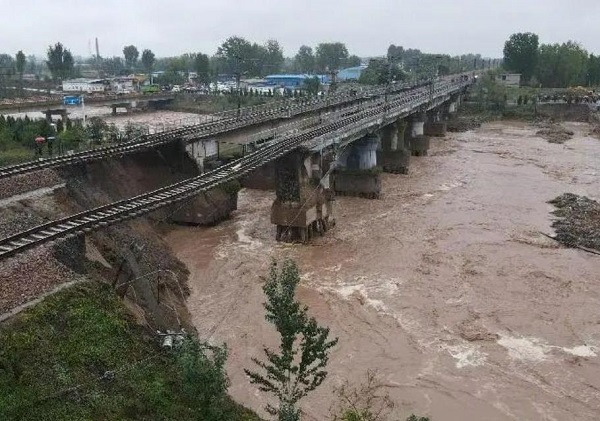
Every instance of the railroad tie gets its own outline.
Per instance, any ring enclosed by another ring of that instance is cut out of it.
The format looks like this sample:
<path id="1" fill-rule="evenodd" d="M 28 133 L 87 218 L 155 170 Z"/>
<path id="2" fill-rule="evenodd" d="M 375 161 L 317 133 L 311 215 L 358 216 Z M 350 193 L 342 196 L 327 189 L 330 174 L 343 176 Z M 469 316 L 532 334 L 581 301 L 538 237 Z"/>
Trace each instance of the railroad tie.
<path id="1" fill-rule="evenodd" d="M 20 248 L 25 246 L 33 242 L 34 242 L 34 240 L 22 239 L 18 240 L 15 240 L 10 242 L 9 244 L 13 246 L 13 248 Z"/>

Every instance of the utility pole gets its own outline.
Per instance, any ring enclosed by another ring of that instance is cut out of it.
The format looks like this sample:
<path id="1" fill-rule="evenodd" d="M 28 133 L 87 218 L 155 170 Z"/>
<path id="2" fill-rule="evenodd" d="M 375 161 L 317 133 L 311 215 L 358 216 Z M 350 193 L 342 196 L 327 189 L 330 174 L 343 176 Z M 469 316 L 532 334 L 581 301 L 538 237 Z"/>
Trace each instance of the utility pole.
<path id="1" fill-rule="evenodd" d="M 84 95 L 81 95 L 81 101 L 83 117 L 83 127 L 87 126 L 86 125 L 86 119 L 85 108 Z"/>
<path id="2" fill-rule="evenodd" d="M 330 87 L 329 92 L 331 94 L 335 92 L 336 88 L 336 76 L 337 72 L 333 69 L 330 69 L 327 74 L 331 77 Z"/>
<path id="3" fill-rule="evenodd" d="M 387 109 L 389 91 L 390 89 L 392 79 L 392 75 L 393 57 L 388 55 L 387 59 L 387 63 L 388 71 L 386 88 L 384 96 L 385 103 Z"/>

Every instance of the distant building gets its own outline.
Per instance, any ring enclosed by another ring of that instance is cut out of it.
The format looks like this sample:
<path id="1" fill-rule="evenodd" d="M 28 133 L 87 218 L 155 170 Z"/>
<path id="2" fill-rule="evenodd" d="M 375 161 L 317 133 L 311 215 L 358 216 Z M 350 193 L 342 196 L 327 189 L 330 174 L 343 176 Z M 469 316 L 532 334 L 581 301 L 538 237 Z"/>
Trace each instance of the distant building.
<path id="1" fill-rule="evenodd" d="M 79 78 L 63 81 L 62 86 L 64 92 L 85 92 L 89 93 L 96 92 L 104 92 L 108 85 L 107 81 L 103 79 L 94 79 Z"/>
<path id="2" fill-rule="evenodd" d="M 302 88 L 305 79 L 309 76 L 302 74 L 276 74 L 274 75 L 269 75 L 265 77 L 265 81 L 268 85 L 281 87 L 291 89 Z"/>
<path id="3" fill-rule="evenodd" d="M 368 66 L 362 66 L 353 67 L 342 69 L 337 73 L 337 80 L 341 82 L 344 81 L 357 81 L 360 77 L 362 73 Z"/>
<path id="4" fill-rule="evenodd" d="M 112 91 L 118 93 L 129 93 L 134 92 L 137 82 L 135 77 L 116 77 L 110 80 L 110 86 Z"/>
<path id="5" fill-rule="evenodd" d="M 507 86 L 520 86 L 521 80 L 521 74 L 510 74 L 506 73 L 504 74 L 500 74 L 496 76 L 496 82 L 503 84 Z"/>
<path id="6" fill-rule="evenodd" d="M 322 84 L 329 84 L 329 79 L 327 75 L 319 75 L 297 74 L 278 74 L 274 75 L 269 75 L 264 78 L 267 85 L 280 87 L 289 90 L 304 89 L 304 81 L 309 78 L 317 77 Z"/>
<path id="7" fill-rule="evenodd" d="M 192 83 L 198 78 L 198 74 L 199 73 L 190 71 L 187 75 L 188 81 L 188 83 Z"/>

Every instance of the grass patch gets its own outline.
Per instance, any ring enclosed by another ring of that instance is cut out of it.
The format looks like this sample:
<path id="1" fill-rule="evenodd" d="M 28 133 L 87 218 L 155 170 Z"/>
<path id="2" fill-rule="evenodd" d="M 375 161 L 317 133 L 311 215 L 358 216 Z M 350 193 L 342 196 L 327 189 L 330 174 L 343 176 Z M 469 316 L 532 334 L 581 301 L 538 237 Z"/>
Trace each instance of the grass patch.
<path id="1" fill-rule="evenodd" d="M 60 292 L 0 327 L 0 420 L 134 420 L 209 419 L 202 416 L 206 409 L 201 402 L 184 392 L 185 380 L 176 352 L 164 351 L 148 332 L 133 322 L 123 305 L 108 285 L 95 282 L 87 282 Z M 228 420 L 259 420 L 255 415 L 226 398 L 218 404 Z"/>
<path id="2" fill-rule="evenodd" d="M 34 154 L 32 150 L 23 147 L 17 146 L 13 146 L 15 147 L 6 148 L 6 150 L 0 150 L 0 166 L 5 166 L 17 164 L 29 161 L 34 159 Z"/>

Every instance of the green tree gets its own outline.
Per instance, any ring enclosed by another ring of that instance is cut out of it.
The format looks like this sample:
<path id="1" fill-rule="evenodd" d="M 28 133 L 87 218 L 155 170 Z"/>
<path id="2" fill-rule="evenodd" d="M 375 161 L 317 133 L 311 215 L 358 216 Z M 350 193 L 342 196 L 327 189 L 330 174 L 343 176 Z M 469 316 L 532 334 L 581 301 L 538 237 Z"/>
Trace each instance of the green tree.
<path id="1" fill-rule="evenodd" d="M 318 71 L 332 71 L 339 70 L 347 61 L 349 54 L 345 44 L 338 42 L 333 43 L 322 43 L 317 46 L 315 54 L 316 64 Z"/>
<path id="2" fill-rule="evenodd" d="M 62 132 L 58 133 L 57 138 L 62 146 L 65 150 L 72 149 L 77 150 L 82 142 L 88 139 L 87 131 L 79 124 L 73 124 L 71 120 L 67 120 L 67 130 Z"/>
<path id="3" fill-rule="evenodd" d="M 276 73 L 280 72 L 284 62 L 283 50 L 278 41 L 272 39 L 267 41 L 264 47 L 265 53 L 265 58 L 263 62 L 263 73 Z"/>
<path id="4" fill-rule="evenodd" d="M 144 69 L 147 74 L 151 74 L 154 67 L 156 61 L 155 56 L 155 55 L 151 50 L 147 49 L 146 49 L 144 50 L 143 50 L 141 59 L 142 65 Z"/>
<path id="5" fill-rule="evenodd" d="M 139 59 L 139 51 L 134 45 L 124 46 L 123 52 L 125 60 L 126 65 L 129 70 L 132 70 L 136 68 L 138 57 Z"/>
<path id="6" fill-rule="evenodd" d="M 304 87 L 309 95 L 317 95 L 320 89 L 321 85 L 319 78 L 316 76 L 311 77 L 305 78 L 304 83 Z"/>
<path id="7" fill-rule="evenodd" d="M 185 83 L 185 77 L 179 73 L 170 70 L 163 73 L 153 80 L 155 83 L 161 85 L 180 85 Z"/>
<path id="8" fill-rule="evenodd" d="M 296 407 L 299 400 L 320 385 L 328 375 L 325 370 L 331 350 L 337 343 L 338 339 L 328 340 L 329 328 L 319 326 L 314 318 L 307 316 L 308 308 L 295 300 L 295 291 L 300 279 L 296 264 L 290 260 L 285 260 L 279 272 L 276 262 L 272 263 L 269 276 L 263 288 L 267 301 L 264 305 L 266 312 L 266 320 L 274 325 L 281 339 L 278 353 L 265 347 L 264 351 L 268 362 L 263 362 L 254 357 L 253 360 L 266 374 L 245 370 L 252 384 L 258 385 L 259 390 L 273 394 L 279 401 L 278 409 L 268 404 L 266 410 L 272 415 L 277 415 L 279 421 L 296 421 L 300 419 L 300 410 Z"/>
<path id="9" fill-rule="evenodd" d="M 523 80 L 527 83 L 535 72 L 538 60 L 538 52 L 539 40 L 538 35 L 531 33 L 517 33 L 510 36 L 509 40 L 506 41 L 504 48 L 504 64 L 507 69 L 522 74 Z"/>
<path id="10" fill-rule="evenodd" d="M 478 85 L 479 90 L 478 94 L 478 101 L 480 109 L 484 110 L 503 111 L 506 105 L 507 93 L 507 87 L 496 82 L 495 78 L 489 77 L 484 77 Z"/>
<path id="11" fill-rule="evenodd" d="M 588 64 L 588 52 L 578 44 L 569 40 L 567 43 L 559 44 L 545 44 L 540 46 L 539 51 L 539 60 L 538 69 L 536 73 L 539 81 L 544 87 L 567 87 L 571 86 L 582 85 L 587 82 Z"/>
<path id="12" fill-rule="evenodd" d="M 25 73 L 29 73 L 34 74 L 39 77 L 39 70 L 40 72 L 42 66 L 38 66 L 38 62 L 35 56 L 36 55 L 28 55 L 26 59 L 26 64 Z"/>
<path id="13" fill-rule="evenodd" d="M 47 66 L 51 73 L 54 80 L 63 80 L 72 76 L 74 71 L 74 60 L 71 52 L 67 49 L 59 42 L 53 46 L 49 46 L 47 53 L 48 60 L 46 62 Z"/>
<path id="14" fill-rule="evenodd" d="M 210 81 L 210 63 L 208 55 L 200 53 L 195 55 L 194 64 L 194 69 L 197 73 L 197 81 L 204 84 L 208 84 Z"/>
<path id="15" fill-rule="evenodd" d="M 588 60 L 588 84 L 591 86 L 596 86 L 600 85 L 600 56 L 596 56 L 591 53 Z"/>
<path id="16" fill-rule="evenodd" d="M 99 117 L 93 117 L 88 120 L 86 130 L 87 134 L 87 138 L 91 139 L 93 141 L 97 142 L 101 142 L 104 136 L 104 134 L 108 129 L 108 124 L 104 120 Z"/>
<path id="17" fill-rule="evenodd" d="M 25 70 L 26 64 L 26 57 L 22 50 L 21 50 L 17 52 L 15 61 L 15 65 L 16 71 L 19 77 L 19 87 L 22 92 L 22 88 L 23 76 Z"/>
<path id="18" fill-rule="evenodd" d="M 184 341 L 177 358 L 178 365 L 182 374 L 182 388 L 188 400 L 201 409 L 202 413 L 197 413 L 198 419 L 209 421 L 217 421 L 230 418 L 227 409 L 229 408 L 226 393 L 230 383 L 226 373 L 225 366 L 227 358 L 227 346 L 220 347 L 212 346 L 206 343 L 201 343 L 194 339 L 189 338 Z"/>
<path id="19" fill-rule="evenodd" d="M 257 59 L 256 54 L 257 48 L 244 38 L 236 36 L 232 36 L 225 40 L 217 50 L 216 57 L 219 61 L 219 66 L 221 70 L 231 74 L 239 72 L 240 73 L 255 73 L 256 69 L 253 59 Z"/>
<path id="20" fill-rule="evenodd" d="M 349 67 L 355 67 L 360 66 L 362 61 L 361 58 L 356 55 L 352 55 L 347 59 L 346 64 L 346 66 Z"/>
<path id="21" fill-rule="evenodd" d="M 315 57 L 312 48 L 303 44 L 299 49 L 294 59 L 294 67 L 297 72 L 304 73 L 313 73 L 315 69 Z"/>
<path id="22" fill-rule="evenodd" d="M 9 80 L 11 80 L 15 73 L 15 67 L 14 58 L 7 54 L 0 54 L 0 98 L 6 95 L 6 86 Z"/>
<path id="23" fill-rule="evenodd" d="M 116 76 L 120 76 L 125 75 L 128 73 L 126 66 L 121 57 L 113 57 L 111 58 L 107 58 L 102 60 L 102 64 L 101 64 L 103 72 L 108 75 Z"/>
<path id="24" fill-rule="evenodd" d="M 185 54 L 180 56 L 167 58 L 165 61 L 167 65 L 163 67 L 163 70 L 179 73 L 185 73 L 193 68 L 193 59 L 190 54 Z"/>
<path id="25" fill-rule="evenodd" d="M 370 85 L 382 85 L 394 81 L 403 81 L 406 77 L 405 73 L 400 69 L 397 63 L 386 61 L 388 60 L 375 59 L 371 59 L 367 68 L 363 70 L 359 79 L 359 83 Z"/>
<path id="26" fill-rule="evenodd" d="M 393 44 L 391 44 L 388 48 L 387 53 L 387 57 L 390 59 L 396 60 L 400 61 L 404 59 L 404 54 L 405 52 L 403 47 L 401 46 L 397 46 Z"/>

